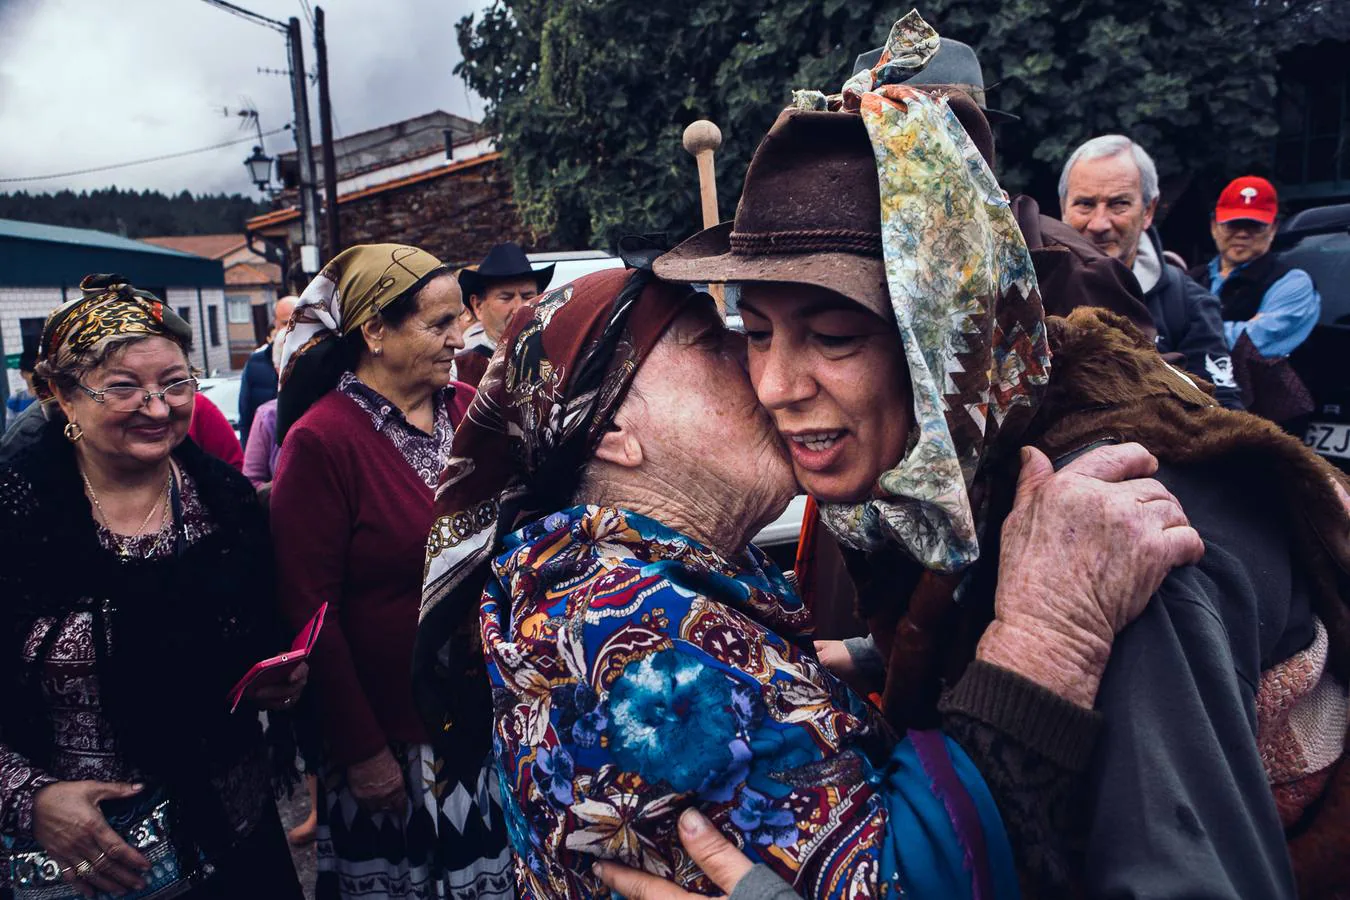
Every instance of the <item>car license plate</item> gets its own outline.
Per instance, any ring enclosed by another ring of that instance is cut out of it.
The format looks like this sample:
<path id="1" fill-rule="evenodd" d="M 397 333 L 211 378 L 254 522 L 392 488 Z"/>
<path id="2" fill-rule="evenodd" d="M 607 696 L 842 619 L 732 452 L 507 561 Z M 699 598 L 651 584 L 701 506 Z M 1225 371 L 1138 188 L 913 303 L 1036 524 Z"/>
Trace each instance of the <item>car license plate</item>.
<path id="1" fill-rule="evenodd" d="M 1313 422 L 1309 424 L 1305 437 L 1305 444 L 1321 455 L 1350 459 L 1350 424 L 1337 424 Z"/>

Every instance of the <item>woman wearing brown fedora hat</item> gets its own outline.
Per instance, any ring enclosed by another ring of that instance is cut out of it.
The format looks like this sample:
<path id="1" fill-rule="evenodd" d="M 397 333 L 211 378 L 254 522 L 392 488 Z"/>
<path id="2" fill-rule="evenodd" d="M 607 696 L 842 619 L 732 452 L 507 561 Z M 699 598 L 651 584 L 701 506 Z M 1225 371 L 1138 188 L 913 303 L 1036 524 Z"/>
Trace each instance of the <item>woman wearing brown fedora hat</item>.
<path id="1" fill-rule="evenodd" d="M 1119 315 L 1062 302 L 1046 317 L 1030 256 L 1005 198 L 975 144 L 988 127 L 963 95 L 899 87 L 907 52 L 921 59 L 913 21 L 899 25 L 881 65 L 854 78 L 839 98 L 804 95 L 780 117 L 753 157 L 734 221 L 698 234 L 655 263 L 663 279 L 739 283 L 751 380 L 791 451 L 798 483 L 820 503 L 822 521 L 845 550 L 883 673 L 883 712 L 897 730 L 941 721 L 959 741 L 980 744 L 979 726 L 1002 728 L 999 760 L 982 771 L 1000 803 L 1024 885 L 1040 894 L 1076 890 L 1090 895 L 1280 897 L 1309 896 L 1344 887 L 1346 768 L 1343 762 L 1346 688 L 1332 673 L 1350 660 L 1350 621 L 1337 579 L 1350 570 L 1349 521 L 1332 472 L 1298 444 L 1249 416 L 1228 411 L 1156 355 L 1149 340 Z M 1016 724 L 1025 711 L 961 690 L 960 674 L 993 663 L 1053 686 L 1103 725 L 1096 739 L 1070 748 Z M 1016 652 L 1017 631 L 994 617 L 1002 602 L 1024 591 L 1036 592 L 1080 624 L 1087 609 L 1096 620 L 1060 659 Z M 1027 546 L 1018 536 L 1025 523 L 1014 507 L 1026 493 L 1072 473 L 1087 500 L 1064 543 Z M 1096 615 L 1117 577 L 1145 563 L 1138 536 L 1159 529 L 1178 562 L 1135 623 Z M 1093 494 L 1157 470 L 1159 498 L 1174 491 L 1208 548 L 1201 560 L 1195 534 L 1165 503 L 1141 502 L 1135 524 L 1096 545 Z M 1074 803 L 1056 807 L 1024 787 L 1048 760 L 1080 775 Z M 724 845 L 690 834 L 730 888 L 747 869 Z M 606 865 L 606 881 L 627 895 L 678 896 L 643 876 Z M 1336 720 L 1293 734 L 1323 693 L 1335 696 Z M 1290 760 L 1285 751 L 1324 742 L 1328 750 Z M 1289 694 L 1280 689 L 1295 669 L 1307 674 Z M 1036 678 L 1043 666 L 1063 680 Z"/>
<path id="2" fill-rule="evenodd" d="M 754 388 L 790 448 L 796 479 L 822 501 L 826 524 L 857 555 L 866 615 L 889 660 L 882 705 L 893 735 L 945 727 L 992 789 L 1028 889 L 1051 895 L 1069 887 L 1068 844 L 1086 837 L 1091 893 L 1190 895 L 1288 895 L 1291 885 L 1274 804 L 1245 796 L 1264 775 L 1254 741 L 1239 730 L 1257 643 L 1234 650 L 1214 644 L 1214 631 L 1249 632 L 1280 600 L 1278 579 L 1257 580 L 1285 544 L 1252 542 L 1241 572 L 1230 549 L 1215 569 L 1195 567 L 1203 545 L 1155 473 L 1156 458 L 1111 434 L 1157 434 L 1131 425 L 1137 396 L 1150 414 L 1203 422 L 1212 400 L 1169 368 L 1124 323 L 1092 310 L 1047 323 L 1029 255 L 1002 194 L 959 121 L 961 99 L 886 88 L 858 93 L 859 114 L 810 109 L 786 112 L 755 157 L 735 223 L 701 235 L 657 264 L 663 276 L 740 282 Z M 737 540 L 696 546 L 711 506 L 732 522 L 757 500 L 729 477 L 707 488 L 736 447 L 739 473 L 773 471 L 761 443 L 743 436 L 763 418 L 731 402 L 745 397 L 707 323 L 668 324 L 680 298 L 595 280 L 548 297 L 527 317 L 518 317 L 458 438 L 431 542 L 419 643 L 431 696 L 429 729 L 463 746 L 472 766 L 488 751 L 475 719 L 489 719 L 521 881 L 532 896 L 594 896 L 592 870 L 626 896 L 652 898 L 670 889 L 621 870 L 621 860 L 701 889 L 694 848 L 719 831 L 812 897 L 877 896 L 899 887 L 914 896 L 992 896 L 971 884 L 992 855 L 966 841 L 967 876 L 926 892 L 892 865 L 946 859 L 950 848 L 886 795 L 899 766 L 858 767 L 856 722 L 807 731 L 846 705 L 794 642 L 798 598 L 766 579 Z M 652 491 L 680 517 L 612 513 L 616 491 L 577 490 L 577 469 L 597 447 L 626 469 L 697 460 L 700 489 Z M 682 426 L 660 432 L 681 451 L 658 454 L 627 431 L 676 413 Z M 474 696 L 451 661 L 463 661 L 492 683 Z M 631 308 L 646 340 L 628 340 L 614 317 Z M 724 891 L 751 866 L 743 857 L 732 872 L 706 872 Z M 1217 608 L 1213 579 L 1227 578 L 1233 609 Z M 699 372 L 697 349 L 720 360 L 716 379 Z M 1178 755 L 1205 759 L 1204 771 L 1179 773 Z M 1139 614 L 1150 624 L 1128 639 L 1116 635 Z M 1112 420 L 1065 412 L 1110 409 Z M 1192 499 L 1210 488 L 1181 481 Z"/>
<path id="3" fill-rule="evenodd" d="M 812 898 L 862 898 L 896 892 L 932 898 L 1012 898 L 1019 891 L 1012 852 L 983 771 L 999 772 L 1001 751 L 943 734 L 948 716 L 901 734 L 885 726 L 877 710 L 825 670 L 811 653 L 810 615 L 783 575 L 747 542 L 796 492 L 792 461 L 743 370 L 744 339 L 721 326 L 710 297 L 639 272 L 597 272 L 549 294 L 514 318 L 456 437 L 438 492 L 413 667 L 413 684 L 428 735 L 445 750 L 437 777 L 453 782 L 476 776 L 488 756 L 501 791 L 522 897 L 593 897 L 610 860 L 673 877 L 690 890 L 710 890 L 675 838 L 676 822 L 720 829 Z M 1095 673 L 1081 656 L 1105 651 L 1091 618 L 1117 623 L 1134 616 L 1171 567 L 1174 544 L 1159 526 L 1134 531 L 1144 563 L 1093 581 L 1101 596 L 1044 595 L 1031 583 L 1000 597 L 1000 634 L 961 681 L 965 692 L 1018 710 L 1001 725 L 1054 736 L 1046 741 L 1063 756 L 1092 739 L 1092 714 L 1056 694 L 1090 699 Z M 1069 538 L 1067 527 L 1091 507 L 1125 530 L 1142 500 L 1167 509 L 1162 521 L 1184 521 L 1180 507 L 1155 485 L 1140 481 L 1095 490 L 1079 470 L 1024 489 L 1006 544 L 1010 558 Z M 1049 758 L 1019 789 L 1044 796 L 1061 789 L 1058 760 Z M 1077 532 L 1079 541 L 1101 548 L 1116 536 L 1102 523 Z M 997 743 L 999 726 L 966 728 Z M 1078 622 L 1069 599 L 1095 611 Z"/>

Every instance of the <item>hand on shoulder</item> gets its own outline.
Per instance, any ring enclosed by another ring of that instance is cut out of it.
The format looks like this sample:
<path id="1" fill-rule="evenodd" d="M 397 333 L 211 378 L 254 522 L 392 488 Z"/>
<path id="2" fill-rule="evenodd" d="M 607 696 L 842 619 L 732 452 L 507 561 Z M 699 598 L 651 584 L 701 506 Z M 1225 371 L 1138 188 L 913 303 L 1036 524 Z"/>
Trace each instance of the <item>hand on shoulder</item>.
<path id="1" fill-rule="evenodd" d="M 1004 523 L 994 621 L 982 639 L 976 656 L 1025 676 L 1082 706 L 1091 707 L 1116 634 L 1142 612 L 1149 599 L 1174 567 L 1199 562 L 1205 547 L 1175 497 L 1152 477 L 1159 463 L 1142 445 L 1132 443 L 1097 448 L 1056 472 L 1047 457 L 1036 448 L 1025 448 L 1013 509 Z"/>

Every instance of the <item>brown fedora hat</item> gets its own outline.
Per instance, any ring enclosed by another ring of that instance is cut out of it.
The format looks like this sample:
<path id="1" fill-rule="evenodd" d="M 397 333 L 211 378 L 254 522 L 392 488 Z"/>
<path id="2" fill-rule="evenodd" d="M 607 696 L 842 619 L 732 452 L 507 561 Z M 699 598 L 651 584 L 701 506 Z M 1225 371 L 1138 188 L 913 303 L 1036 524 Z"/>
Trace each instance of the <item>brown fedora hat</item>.
<path id="1" fill-rule="evenodd" d="M 698 233 L 655 261 L 654 272 L 665 280 L 699 282 L 784 282 L 814 285 L 837 292 L 890 319 L 880 228 L 880 197 L 875 160 L 862 119 L 856 114 L 788 109 L 780 115 L 752 157 L 734 220 Z"/>
<path id="2" fill-rule="evenodd" d="M 822 287 L 845 296 L 886 319 L 893 319 L 883 259 L 879 186 L 876 159 L 862 119 L 857 113 L 788 109 L 782 112 L 752 157 L 734 220 L 698 233 L 656 260 L 653 269 L 660 279 L 691 282 L 797 283 Z M 983 138 L 991 133 L 977 105 L 964 94 L 954 94 L 946 98 L 968 132 Z"/>

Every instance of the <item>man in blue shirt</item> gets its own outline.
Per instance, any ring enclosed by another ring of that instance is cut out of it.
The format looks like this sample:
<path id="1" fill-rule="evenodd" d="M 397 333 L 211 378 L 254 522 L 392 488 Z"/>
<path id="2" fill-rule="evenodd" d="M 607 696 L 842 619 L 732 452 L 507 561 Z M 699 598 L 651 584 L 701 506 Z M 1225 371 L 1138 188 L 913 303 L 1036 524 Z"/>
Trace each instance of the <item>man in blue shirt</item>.
<path id="1" fill-rule="evenodd" d="M 1288 356 L 1308 337 L 1320 316 L 1321 298 L 1306 271 L 1288 266 L 1269 252 L 1276 230 L 1278 199 L 1275 189 L 1267 179 L 1245 175 L 1232 181 L 1220 194 L 1211 223 L 1211 233 L 1219 254 L 1207 264 L 1193 268 L 1191 274 L 1221 300 L 1225 337 L 1231 349 L 1245 333 L 1261 356 L 1271 358 Z"/>

